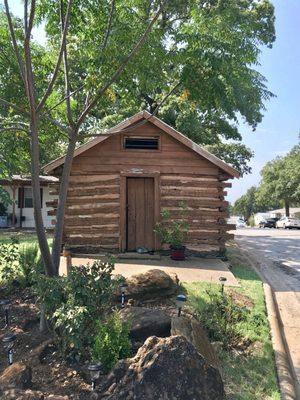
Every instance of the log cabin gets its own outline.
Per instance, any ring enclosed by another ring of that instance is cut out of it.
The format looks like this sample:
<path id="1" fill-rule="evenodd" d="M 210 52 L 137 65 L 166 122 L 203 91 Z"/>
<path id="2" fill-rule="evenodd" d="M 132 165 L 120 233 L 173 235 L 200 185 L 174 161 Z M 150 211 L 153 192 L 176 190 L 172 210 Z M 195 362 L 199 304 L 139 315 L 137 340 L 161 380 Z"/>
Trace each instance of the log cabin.
<path id="1" fill-rule="evenodd" d="M 185 244 L 190 252 L 201 255 L 215 255 L 224 253 L 226 239 L 230 238 L 228 231 L 235 227 L 226 223 L 228 202 L 225 201 L 226 189 L 232 185 L 227 180 L 240 176 L 236 170 L 159 119 L 146 111 L 142 111 L 77 148 L 75 152 L 71 170 L 64 224 L 63 244 L 73 253 L 87 254 L 109 252 L 131 252 L 140 247 L 153 251 L 161 250 L 161 242 L 154 232 L 154 224 L 159 221 L 162 209 L 168 209 L 173 219 L 179 218 L 181 201 L 186 204 L 189 230 Z M 44 172 L 60 178 L 65 157 L 61 157 L 44 166 Z M 53 209 L 48 213 L 55 217 L 57 200 L 51 203 Z M 54 187 L 51 193 L 57 196 L 59 187 Z"/>

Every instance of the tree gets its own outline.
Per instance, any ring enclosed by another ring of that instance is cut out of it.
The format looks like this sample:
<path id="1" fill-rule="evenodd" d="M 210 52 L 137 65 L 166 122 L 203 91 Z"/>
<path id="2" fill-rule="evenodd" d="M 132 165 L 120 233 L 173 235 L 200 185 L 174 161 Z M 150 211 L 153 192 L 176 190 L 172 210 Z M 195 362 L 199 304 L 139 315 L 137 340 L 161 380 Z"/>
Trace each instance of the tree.
<path id="1" fill-rule="evenodd" d="M 117 119 L 121 117 L 120 106 L 126 114 L 140 108 L 141 99 L 151 106 L 154 115 L 161 109 L 165 117 L 173 115 L 175 128 L 185 124 L 194 116 L 193 133 L 201 125 L 202 138 L 208 137 L 205 144 L 220 143 L 218 137 L 241 138 L 235 126 L 240 114 L 254 129 L 262 117 L 263 102 L 272 95 L 266 88 L 264 78 L 252 68 L 257 64 L 261 44 L 271 47 L 274 37 L 274 9 L 268 1 L 254 2 L 250 0 L 239 2 L 234 0 L 224 1 L 167 0 L 149 3 L 145 0 L 125 0 L 118 3 L 113 0 L 61 0 L 57 2 L 46 0 L 24 0 L 24 21 L 14 19 L 10 13 L 8 0 L 4 0 L 5 12 L 10 34 L 8 46 L 14 56 L 4 60 L 10 69 L 14 87 L 12 99 L 7 81 L 1 81 L 1 103 L 5 109 L 3 115 L 2 130 L 27 134 L 30 141 L 30 163 L 32 179 L 34 212 L 39 243 L 47 275 L 57 275 L 61 248 L 63 222 L 69 177 L 75 146 L 97 131 L 99 120 L 113 122 L 112 114 L 117 110 Z M 62 142 L 66 142 L 66 156 L 61 177 L 54 240 L 51 255 L 45 235 L 40 206 L 39 176 L 41 161 L 41 144 L 43 131 L 47 137 L 47 125 L 60 136 Z M 33 42 L 31 33 L 33 25 L 45 21 L 45 27 L 48 38 L 48 50 L 42 49 Z M 172 98 L 174 94 L 180 101 L 173 105 Z M 5 41 L 5 33 L 0 32 Z"/>
<path id="2" fill-rule="evenodd" d="M 242 196 L 234 203 L 233 210 L 233 214 L 240 215 L 242 215 L 245 221 L 248 221 L 251 215 L 258 211 L 257 203 L 256 202 L 256 197 L 257 189 L 254 185 L 252 187 L 248 189 L 246 193 Z"/>
<path id="3" fill-rule="evenodd" d="M 262 178 L 258 193 L 258 199 L 261 201 L 268 199 L 272 201 L 284 203 L 286 216 L 289 216 L 289 209 L 291 204 L 296 204 L 300 202 L 300 145 L 296 145 L 286 156 L 276 158 L 265 165 L 261 172 Z"/>

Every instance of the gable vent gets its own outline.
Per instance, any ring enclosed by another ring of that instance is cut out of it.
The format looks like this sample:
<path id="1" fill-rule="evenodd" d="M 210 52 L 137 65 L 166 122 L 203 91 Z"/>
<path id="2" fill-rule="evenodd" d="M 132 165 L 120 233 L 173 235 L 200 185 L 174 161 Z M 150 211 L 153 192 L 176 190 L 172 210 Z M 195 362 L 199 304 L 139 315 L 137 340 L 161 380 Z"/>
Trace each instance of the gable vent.
<path id="1" fill-rule="evenodd" d="M 158 150 L 159 148 L 159 138 L 144 137 L 126 137 L 124 141 L 124 148 L 127 149 L 135 149 L 154 150 Z"/>

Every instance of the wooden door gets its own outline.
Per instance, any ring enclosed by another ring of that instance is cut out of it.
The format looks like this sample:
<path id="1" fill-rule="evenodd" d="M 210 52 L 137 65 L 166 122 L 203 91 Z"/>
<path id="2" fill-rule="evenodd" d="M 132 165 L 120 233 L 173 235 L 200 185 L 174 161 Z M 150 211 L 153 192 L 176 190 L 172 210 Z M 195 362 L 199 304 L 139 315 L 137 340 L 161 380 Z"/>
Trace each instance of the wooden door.
<path id="1" fill-rule="evenodd" d="M 155 207 L 154 202 L 155 202 L 154 189 L 154 178 L 127 178 L 127 222 L 126 226 L 127 240 L 127 251 L 134 251 L 139 247 L 145 247 L 150 251 L 154 250 L 154 211 Z"/>

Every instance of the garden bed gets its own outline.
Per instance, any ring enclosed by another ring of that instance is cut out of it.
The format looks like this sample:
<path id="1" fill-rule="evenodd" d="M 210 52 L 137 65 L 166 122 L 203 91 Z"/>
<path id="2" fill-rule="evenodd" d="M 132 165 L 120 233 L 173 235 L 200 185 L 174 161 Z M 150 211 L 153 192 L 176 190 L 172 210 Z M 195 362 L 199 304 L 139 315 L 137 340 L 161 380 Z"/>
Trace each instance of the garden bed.
<path id="1" fill-rule="evenodd" d="M 188 297 L 188 302 L 183 311 L 184 316 L 195 316 L 206 329 L 221 361 L 221 366 L 227 399 L 232 400 L 280 400 L 277 382 L 273 352 L 266 312 L 262 283 L 258 277 L 247 265 L 244 261 L 242 255 L 236 248 L 232 247 L 228 251 L 232 272 L 241 284 L 240 288 L 225 287 L 224 299 L 220 294 L 220 285 L 203 283 L 193 283 L 183 284 L 181 290 L 185 291 Z M 49 394 L 66 396 L 70 399 L 86 399 L 91 397 L 90 378 L 87 367 L 91 360 L 91 354 L 88 348 L 79 361 L 68 361 L 61 354 L 53 343 L 50 334 L 40 334 L 39 329 L 39 306 L 32 288 L 19 286 L 15 282 L 10 288 L 9 292 L 0 289 L 0 298 L 9 298 L 12 302 L 10 331 L 14 332 L 17 336 L 14 354 L 14 360 L 24 362 L 32 367 L 32 391 L 39 391 L 46 399 Z M 145 300 L 131 300 L 127 306 L 142 307 L 161 310 L 173 318 L 177 313 L 173 298 L 165 299 L 156 298 Z M 7 365 L 6 355 L 3 349 L 0 353 L 0 375 Z M 228 320 L 224 330 L 224 319 L 217 313 L 216 303 Z M 111 306 L 120 308 L 120 303 L 115 303 Z M 1 329 L 1 339 L 7 330 Z M 99 384 L 105 380 L 105 376 L 101 376 Z M 2 329 L 4 321 L 2 317 L 1 324 Z M 213 309 L 208 308 L 213 305 Z"/>

